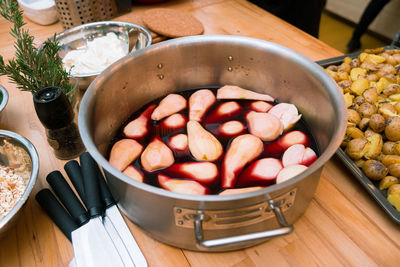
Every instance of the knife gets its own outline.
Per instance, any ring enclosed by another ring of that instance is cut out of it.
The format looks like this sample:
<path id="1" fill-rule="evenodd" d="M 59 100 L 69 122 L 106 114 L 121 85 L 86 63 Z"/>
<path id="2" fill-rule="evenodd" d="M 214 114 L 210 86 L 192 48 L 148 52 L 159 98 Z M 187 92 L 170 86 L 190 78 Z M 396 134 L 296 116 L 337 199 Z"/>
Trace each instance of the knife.
<path id="1" fill-rule="evenodd" d="M 147 262 L 138 245 L 131 233 L 122 216 L 118 209 L 117 204 L 110 191 L 106 183 L 103 175 L 96 162 L 92 168 L 96 169 L 97 175 L 99 181 L 101 196 L 105 205 L 105 216 L 103 221 L 105 225 L 111 225 L 105 228 L 110 229 L 108 228 L 114 227 L 128 250 L 129 253 L 134 260 L 136 266 L 141 267 L 147 267 Z"/>
<path id="2" fill-rule="evenodd" d="M 71 232 L 76 230 L 79 227 L 72 218 L 65 210 L 58 201 L 49 189 L 46 188 L 41 190 L 37 193 L 35 198 L 41 207 L 64 234 L 72 243 L 71 236 Z M 74 257 L 68 267 L 76 267 L 76 262 Z"/>
<path id="3" fill-rule="evenodd" d="M 103 205 L 101 200 L 100 195 L 99 181 L 98 181 L 96 169 L 92 167 L 98 166 L 88 152 L 80 154 L 80 159 L 83 182 L 84 192 L 84 199 L 86 199 L 89 214 L 92 213 L 99 218 L 100 223 L 102 223 L 104 229 L 108 234 L 115 244 L 122 255 L 122 259 L 123 259 L 126 266 L 135 266 L 133 259 L 130 255 L 121 238 L 115 228 L 109 227 L 104 225 L 101 215 L 103 214 Z"/>
<path id="4" fill-rule="evenodd" d="M 88 157 L 86 163 L 81 161 L 81 166 L 74 160 L 68 162 L 64 167 L 69 176 L 69 177 L 81 199 L 85 199 L 82 178 L 83 180 L 81 169 L 88 168 L 96 172 L 99 183 L 101 197 L 105 206 L 105 215 L 103 218 L 103 223 L 107 231 L 112 236 L 122 241 L 136 267 L 147 267 L 147 262 L 139 247 L 126 224 L 117 207 L 116 202 L 112 196 L 101 172 L 97 164 L 87 151 L 84 157 Z"/>
<path id="5" fill-rule="evenodd" d="M 86 198 L 84 194 L 84 188 L 82 172 L 80 167 L 77 161 L 73 160 L 65 164 L 64 168 L 67 172 L 68 176 L 75 188 L 79 195 L 81 199 L 86 201 Z M 135 267 L 134 261 L 130 255 L 121 238 L 115 228 L 111 225 L 105 223 L 103 218 L 103 223 L 104 227 L 112 239 L 114 244 L 119 252 L 124 263 L 128 267 L 128 266 Z M 102 206 L 102 214 L 103 212 L 103 204 Z M 88 161 L 82 160 L 86 163 Z"/>
<path id="6" fill-rule="evenodd" d="M 76 224 L 83 223 L 80 227 L 71 233 L 75 257 L 76 267 L 125 266 L 122 258 L 104 227 L 99 216 L 99 206 L 97 200 L 89 195 L 92 193 L 89 189 L 86 195 L 88 204 L 89 217 L 85 210 L 62 175 L 59 171 L 54 171 L 48 175 L 46 179 L 61 201 L 74 219 Z M 88 185 L 88 189 L 92 183 L 91 183 L 89 180 Z"/>

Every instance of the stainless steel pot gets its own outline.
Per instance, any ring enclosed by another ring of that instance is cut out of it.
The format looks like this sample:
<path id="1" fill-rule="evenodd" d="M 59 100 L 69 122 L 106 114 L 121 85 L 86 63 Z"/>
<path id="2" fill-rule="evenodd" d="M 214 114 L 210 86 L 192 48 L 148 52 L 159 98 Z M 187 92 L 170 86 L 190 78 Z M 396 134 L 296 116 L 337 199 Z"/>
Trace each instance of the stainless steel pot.
<path id="1" fill-rule="evenodd" d="M 211 251 L 224 251 L 244 248 L 266 240 L 271 237 L 290 233 L 293 229 L 291 225 L 303 214 L 312 198 L 320 177 L 321 169 L 339 147 L 344 135 L 346 123 L 346 110 L 342 96 L 335 83 L 323 69 L 305 57 L 284 47 L 264 41 L 245 37 L 212 35 L 188 37 L 171 40 L 154 45 L 117 62 L 104 71 L 91 85 L 83 98 L 79 113 L 79 128 L 84 143 L 90 153 L 103 168 L 114 193 L 119 199 L 119 206 L 129 218 L 156 239 L 174 246 L 192 250 Z M 281 101 L 295 104 L 302 113 L 319 145 L 321 156 L 305 172 L 286 182 L 255 192 L 229 196 L 195 196 L 175 193 L 134 181 L 111 166 L 106 159 L 112 139 L 123 122 L 140 107 L 154 99 L 172 92 L 190 88 L 225 85 L 232 84 L 263 93 L 268 93 Z"/>

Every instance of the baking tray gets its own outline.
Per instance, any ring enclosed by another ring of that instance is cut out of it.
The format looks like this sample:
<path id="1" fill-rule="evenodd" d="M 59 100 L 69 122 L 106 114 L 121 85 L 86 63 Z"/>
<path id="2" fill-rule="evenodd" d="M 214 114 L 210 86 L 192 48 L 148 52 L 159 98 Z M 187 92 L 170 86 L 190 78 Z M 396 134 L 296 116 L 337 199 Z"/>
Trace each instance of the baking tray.
<path id="1" fill-rule="evenodd" d="M 389 202 L 386 198 L 387 196 L 387 190 L 379 190 L 379 181 L 374 181 L 369 179 L 355 163 L 347 155 L 340 147 L 336 153 L 339 158 L 344 164 L 352 173 L 355 177 L 367 191 L 378 203 L 389 216 L 396 222 L 400 224 L 400 212 L 395 209 Z M 357 57 L 361 52 L 349 54 L 343 56 L 317 61 L 316 63 L 325 68 L 331 65 L 340 65 L 345 57 L 349 57 L 353 58 Z M 392 46 L 388 46 L 383 49 L 399 49 L 398 47 Z"/>

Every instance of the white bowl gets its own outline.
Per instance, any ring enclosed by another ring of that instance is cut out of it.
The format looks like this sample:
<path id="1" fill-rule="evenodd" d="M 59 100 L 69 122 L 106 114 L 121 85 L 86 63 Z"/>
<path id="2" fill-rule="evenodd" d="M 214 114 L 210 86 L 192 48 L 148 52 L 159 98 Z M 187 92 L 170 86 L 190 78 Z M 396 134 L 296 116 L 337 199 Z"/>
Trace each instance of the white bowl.
<path id="1" fill-rule="evenodd" d="M 23 10 L 26 17 L 32 21 L 39 24 L 44 25 L 48 25 L 54 23 L 58 21 L 57 12 L 54 0 L 18 0 L 18 4 Z"/>

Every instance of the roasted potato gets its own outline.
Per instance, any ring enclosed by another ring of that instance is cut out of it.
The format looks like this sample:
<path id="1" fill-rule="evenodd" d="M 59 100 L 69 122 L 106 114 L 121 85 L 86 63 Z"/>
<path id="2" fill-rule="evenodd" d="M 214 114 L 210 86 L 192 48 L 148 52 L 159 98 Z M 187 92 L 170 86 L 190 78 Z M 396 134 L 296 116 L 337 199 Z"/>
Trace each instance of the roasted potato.
<path id="1" fill-rule="evenodd" d="M 389 188 L 391 185 L 399 183 L 399 179 L 397 177 L 391 176 L 386 176 L 380 181 L 379 185 L 379 189 L 382 190 Z"/>
<path id="2" fill-rule="evenodd" d="M 338 68 L 339 67 L 335 65 L 331 65 L 327 67 L 326 70 L 334 72 L 337 72 Z"/>
<path id="3" fill-rule="evenodd" d="M 366 146 L 368 142 L 368 140 L 364 138 L 355 138 L 348 142 L 346 149 L 346 152 L 348 156 L 354 160 L 356 160 L 360 159 L 365 155 L 366 151 Z"/>
<path id="4" fill-rule="evenodd" d="M 396 62 L 398 65 L 400 62 L 400 54 L 395 54 L 394 53 L 393 58 Z"/>
<path id="5" fill-rule="evenodd" d="M 342 71 L 338 71 L 337 74 L 337 79 L 340 81 L 344 80 L 348 80 L 349 78 L 349 74 L 346 72 Z"/>
<path id="6" fill-rule="evenodd" d="M 369 129 L 368 128 L 365 132 L 364 130 L 364 135 L 367 139 L 368 138 L 376 134 L 373 130 Z"/>
<path id="7" fill-rule="evenodd" d="M 386 193 L 391 194 L 400 193 L 400 184 L 394 184 L 392 185 L 388 188 L 388 192 Z"/>
<path id="8" fill-rule="evenodd" d="M 350 64 L 351 68 L 355 68 L 359 67 L 360 63 L 360 60 L 357 58 L 355 58 L 351 60 L 349 64 Z"/>
<path id="9" fill-rule="evenodd" d="M 376 159 L 381 153 L 383 145 L 383 140 L 381 135 L 376 133 L 375 134 L 367 138 L 368 142 L 366 146 L 366 151 L 364 155 L 365 158 L 368 159 Z"/>
<path id="10" fill-rule="evenodd" d="M 391 141 L 390 141 L 386 141 L 386 143 L 385 141 L 383 145 L 382 152 L 386 155 L 394 155 L 395 153 L 394 145 L 395 147 L 396 143 Z"/>
<path id="11" fill-rule="evenodd" d="M 395 68 L 393 68 L 395 67 L 389 64 L 384 64 L 382 65 L 381 65 L 378 71 L 377 75 L 382 77 L 386 77 L 389 74 L 395 74 L 396 72 Z"/>
<path id="12" fill-rule="evenodd" d="M 377 113 L 378 109 L 377 108 L 374 104 L 366 102 L 364 102 L 359 106 L 358 111 L 361 117 L 365 117 L 370 118 L 373 114 Z"/>
<path id="13" fill-rule="evenodd" d="M 345 93 L 344 96 L 345 101 L 346 105 L 347 109 L 348 108 L 353 105 L 354 95 L 353 95 L 349 93 Z M 357 111 L 356 113 L 358 114 Z"/>
<path id="14" fill-rule="evenodd" d="M 363 159 L 358 159 L 360 160 L 356 160 L 355 163 L 357 167 L 362 168 L 362 167 L 365 162 L 365 160 Z"/>
<path id="15" fill-rule="evenodd" d="M 380 162 L 376 160 L 367 160 L 363 165 L 362 169 L 366 176 L 373 180 L 380 180 L 384 178 L 388 173 L 388 168 Z"/>
<path id="16" fill-rule="evenodd" d="M 364 91 L 368 88 L 369 88 L 369 83 L 367 79 L 363 78 L 359 78 L 359 79 L 353 81 L 353 82 L 350 87 L 352 92 L 356 94 L 357 95 L 362 95 Z"/>
<path id="17" fill-rule="evenodd" d="M 356 96 L 354 100 L 354 104 L 355 104 L 359 106 L 363 103 L 365 102 L 365 100 L 363 96 Z"/>
<path id="18" fill-rule="evenodd" d="M 366 79 L 370 82 L 376 82 L 380 79 L 379 78 L 376 74 L 372 73 L 373 74 L 368 74 L 366 77 Z"/>
<path id="19" fill-rule="evenodd" d="M 352 109 L 347 109 L 348 118 L 348 122 L 350 122 L 354 124 L 355 125 L 359 124 L 361 120 L 361 118 L 358 112 Z"/>
<path id="20" fill-rule="evenodd" d="M 383 155 L 381 159 L 381 162 L 386 166 L 390 166 L 392 164 L 400 164 L 400 155 Z"/>
<path id="21" fill-rule="evenodd" d="M 399 211 L 400 211 L 400 184 L 392 184 L 388 189 L 388 194 L 387 198 L 390 203 Z"/>
<path id="22" fill-rule="evenodd" d="M 337 71 L 340 72 L 345 72 L 349 73 L 351 71 L 351 67 L 349 63 L 343 62 L 342 64 L 338 66 Z"/>
<path id="23" fill-rule="evenodd" d="M 368 129 L 369 125 L 370 118 L 362 118 L 358 125 L 359 129 L 362 131 L 366 131 Z"/>
<path id="24" fill-rule="evenodd" d="M 364 91 L 362 95 L 366 101 L 372 103 L 376 103 L 378 100 L 378 96 L 377 89 L 374 87 L 370 87 Z"/>
<path id="25" fill-rule="evenodd" d="M 387 96 L 390 96 L 398 93 L 398 90 L 400 86 L 396 84 L 392 84 L 390 85 L 382 91 L 383 94 Z"/>
<path id="26" fill-rule="evenodd" d="M 392 204 L 390 205 L 392 205 L 398 210 L 396 211 L 400 211 L 400 192 L 396 192 L 398 193 L 388 194 L 387 200 Z M 391 185 L 394 186 L 396 185 Z"/>
<path id="27" fill-rule="evenodd" d="M 396 63 L 396 59 L 393 57 L 394 56 L 389 54 L 385 52 L 380 55 L 385 58 L 387 63 L 393 65 L 397 64 Z"/>
<path id="28" fill-rule="evenodd" d="M 341 89 L 348 88 L 351 86 L 352 82 L 353 81 L 347 80 L 341 80 L 343 81 L 338 82 L 339 87 L 343 88 Z"/>
<path id="29" fill-rule="evenodd" d="M 394 105 L 394 106 L 396 113 L 400 113 L 400 102 L 396 102 Z"/>
<path id="30" fill-rule="evenodd" d="M 387 120 L 385 130 L 384 130 L 386 138 L 391 141 L 400 141 L 400 117 L 395 116 L 393 117 L 392 117 Z"/>
<path id="31" fill-rule="evenodd" d="M 386 118 L 384 119 L 388 119 L 397 115 L 397 112 L 393 105 L 389 103 L 382 103 L 379 105 L 378 112 L 381 114 Z"/>
<path id="32" fill-rule="evenodd" d="M 369 122 L 369 126 L 374 132 L 379 133 L 384 131 L 385 129 L 386 124 L 385 123 L 385 118 L 380 114 L 373 114 L 370 118 Z"/>
<path id="33" fill-rule="evenodd" d="M 348 127 L 346 130 L 346 136 L 349 140 L 349 141 L 353 139 L 360 138 L 364 138 L 364 134 L 361 130 L 356 127 Z"/>
<path id="34" fill-rule="evenodd" d="M 377 75 L 380 77 L 381 77 L 378 82 L 377 81 L 375 86 L 377 89 L 379 94 L 383 92 L 384 89 L 390 86 L 393 82 L 394 81 L 392 81 L 386 77 L 379 76 L 379 72 Z"/>
<path id="35" fill-rule="evenodd" d="M 358 67 L 354 67 L 356 68 L 352 68 L 350 72 L 350 77 L 353 82 L 359 79 L 360 76 L 363 77 L 367 74 L 367 71 L 365 69 Z"/>
<path id="36" fill-rule="evenodd" d="M 400 163 L 395 163 L 393 164 L 392 164 L 388 166 L 389 174 L 396 177 L 400 177 Z"/>

